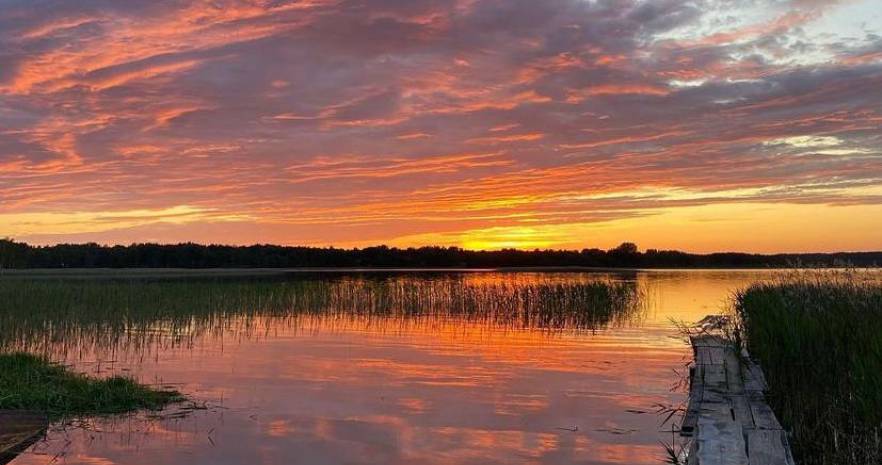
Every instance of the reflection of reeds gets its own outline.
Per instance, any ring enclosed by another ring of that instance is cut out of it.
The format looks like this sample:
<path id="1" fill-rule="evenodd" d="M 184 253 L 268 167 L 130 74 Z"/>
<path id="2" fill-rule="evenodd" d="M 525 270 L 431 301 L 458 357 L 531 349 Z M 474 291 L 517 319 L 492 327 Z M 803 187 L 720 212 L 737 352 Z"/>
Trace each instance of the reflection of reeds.
<path id="1" fill-rule="evenodd" d="M 878 277 L 853 272 L 811 271 L 791 275 L 769 283 L 755 284 L 737 294 L 735 302 L 741 332 L 752 356 L 758 359 L 767 375 L 769 386 L 769 401 L 786 427 L 792 430 L 794 451 L 798 462 L 809 465 L 882 463 L 882 321 L 882 285 L 872 281 Z"/>
<path id="2" fill-rule="evenodd" d="M 633 319 L 640 310 L 641 294 L 636 285 L 630 282 L 500 279 L 477 280 L 454 276 L 429 278 L 399 276 L 381 279 L 350 277 L 327 279 L 133 279 L 123 280 L 101 279 L 78 280 L 32 279 L 0 280 L 0 350 L 75 351 L 86 347 L 107 350 L 144 348 L 161 344 L 186 345 L 196 337 L 255 330 L 248 321 L 291 318 L 306 315 L 322 318 L 426 319 L 462 320 L 491 327 L 594 330 Z"/>

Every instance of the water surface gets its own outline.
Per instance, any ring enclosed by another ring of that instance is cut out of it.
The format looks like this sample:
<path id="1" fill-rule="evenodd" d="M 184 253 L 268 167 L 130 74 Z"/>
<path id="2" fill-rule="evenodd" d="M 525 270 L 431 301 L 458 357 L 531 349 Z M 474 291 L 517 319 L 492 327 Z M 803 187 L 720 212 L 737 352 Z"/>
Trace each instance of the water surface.
<path id="1" fill-rule="evenodd" d="M 61 334 L 35 341 L 55 358 L 94 375 L 129 374 L 146 383 L 171 384 L 195 400 L 200 409 L 85 420 L 52 428 L 46 439 L 15 460 L 14 464 L 366 464 L 658 464 L 665 456 L 660 442 L 671 442 L 670 426 L 655 412 L 661 406 L 676 406 L 684 401 L 684 390 L 677 388 L 690 351 L 673 322 L 692 322 L 723 309 L 732 290 L 773 273 L 768 271 L 633 271 L 617 273 L 460 273 L 439 278 L 479 286 L 515 286 L 525 283 L 584 283 L 598 281 L 627 282 L 643 297 L 637 310 L 618 310 L 600 319 L 545 318 L 499 318 L 509 304 L 493 306 L 492 312 L 393 311 L 372 303 L 373 312 L 350 307 L 334 311 L 224 313 L 192 318 L 169 332 L 167 323 L 127 322 L 126 337 L 107 336 L 104 326 L 83 322 L 39 330 Z M 353 276 L 349 280 L 380 280 L 411 289 L 420 280 L 439 280 L 437 273 Z M 413 306 L 455 306 L 452 300 L 418 298 Z M 268 287 L 303 278 L 296 274 L 269 280 Z"/>

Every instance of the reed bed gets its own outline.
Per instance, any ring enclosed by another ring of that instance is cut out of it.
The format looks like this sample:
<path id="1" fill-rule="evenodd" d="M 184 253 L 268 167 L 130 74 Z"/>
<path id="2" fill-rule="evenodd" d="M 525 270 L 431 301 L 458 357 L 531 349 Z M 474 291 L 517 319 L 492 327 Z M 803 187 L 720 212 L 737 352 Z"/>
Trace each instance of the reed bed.
<path id="1" fill-rule="evenodd" d="M 395 277 L 380 279 L 353 277 L 314 279 L 193 279 L 0 279 L 0 351 L 19 350 L 55 355 L 93 348 L 137 350 L 164 344 L 185 345 L 202 336 L 255 331 L 254 322 L 290 318 L 306 315 L 331 318 L 422 319 L 452 319 L 510 328 L 596 330 L 631 320 L 640 314 L 642 294 L 634 283 L 603 281 L 555 281 L 504 279 L 477 280 L 454 276 L 445 278 Z"/>
<path id="2" fill-rule="evenodd" d="M 790 275 L 772 282 L 755 284 L 735 295 L 735 308 L 739 321 L 737 330 L 752 357 L 758 360 L 765 372 L 769 383 L 768 400 L 784 425 L 792 434 L 793 453 L 801 465 L 866 464 L 882 464 L 882 329 L 882 287 L 877 276 L 850 271 L 842 272 L 809 271 Z"/>

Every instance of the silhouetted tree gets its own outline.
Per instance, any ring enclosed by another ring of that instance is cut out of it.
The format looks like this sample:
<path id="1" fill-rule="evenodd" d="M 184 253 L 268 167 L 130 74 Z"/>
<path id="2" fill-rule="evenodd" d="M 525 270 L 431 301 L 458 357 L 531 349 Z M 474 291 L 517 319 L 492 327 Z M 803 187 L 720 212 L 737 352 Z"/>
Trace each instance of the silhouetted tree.
<path id="1" fill-rule="evenodd" d="M 692 254 L 679 251 L 648 250 L 641 254 L 636 244 L 628 242 L 607 251 L 591 248 L 580 250 L 518 250 L 474 251 L 453 247 L 426 247 L 402 249 L 385 246 L 349 249 L 304 247 L 291 247 L 272 245 L 231 246 L 188 243 L 169 245 L 149 243 L 138 243 L 125 246 L 103 246 L 95 243 L 34 246 L 8 239 L 0 239 L 0 268 L 123 267 L 169 267 L 192 268 L 239 267 L 449 267 L 476 268 L 519 267 L 619 267 L 627 268 L 648 267 L 783 267 L 798 262 L 808 265 L 836 266 L 847 263 L 858 266 L 875 266 L 882 261 L 882 252 L 819 254 L 788 254 L 766 255 L 735 253 Z"/>

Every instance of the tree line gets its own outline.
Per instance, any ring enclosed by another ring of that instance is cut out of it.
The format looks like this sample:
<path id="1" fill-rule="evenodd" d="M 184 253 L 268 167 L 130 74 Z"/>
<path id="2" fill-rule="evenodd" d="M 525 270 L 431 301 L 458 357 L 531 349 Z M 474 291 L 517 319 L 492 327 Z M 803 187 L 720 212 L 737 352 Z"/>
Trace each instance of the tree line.
<path id="1" fill-rule="evenodd" d="M 236 246 L 220 245 L 203 245 L 192 243 L 168 244 L 144 243 L 109 246 L 92 243 L 35 246 L 9 239 L 0 239 L 0 268 L 225 268 L 340 267 L 438 267 L 443 268 L 562 267 L 717 268 L 739 268 L 788 267 L 797 264 L 809 266 L 876 266 L 882 263 L 882 252 L 803 253 L 770 255 L 728 252 L 724 253 L 696 254 L 679 251 L 649 249 L 641 252 L 634 243 L 626 243 L 609 250 L 590 248 L 579 250 L 523 250 L 509 249 L 489 251 L 466 250 L 458 247 L 438 247 L 400 248 L 381 246 L 351 249 L 269 245 Z"/>

